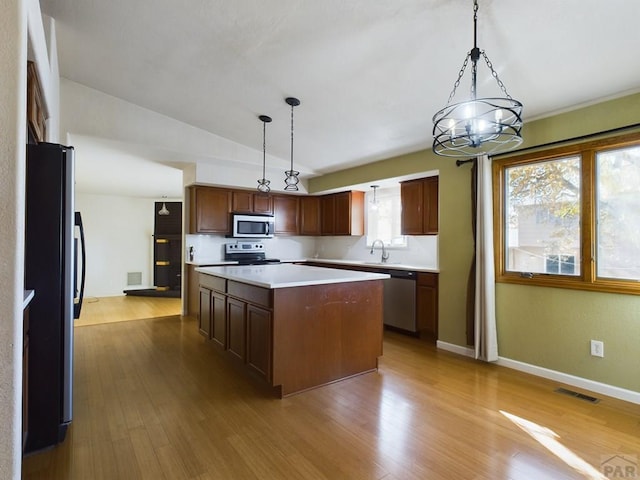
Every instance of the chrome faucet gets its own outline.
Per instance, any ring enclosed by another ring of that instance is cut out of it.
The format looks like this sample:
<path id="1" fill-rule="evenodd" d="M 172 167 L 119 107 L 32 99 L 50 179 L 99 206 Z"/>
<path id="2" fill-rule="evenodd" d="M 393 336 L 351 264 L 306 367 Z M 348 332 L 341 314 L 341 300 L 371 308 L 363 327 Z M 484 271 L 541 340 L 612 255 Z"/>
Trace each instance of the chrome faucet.
<path id="1" fill-rule="evenodd" d="M 383 241 L 379 239 L 377 239 L 373 241 L 371 249 L 370 254 L 374 254 L 374 249 L 377 243 L 380 243 L 382 249 L 381 258 L 381 263 L 385 263 L 388 259 L 390 254 L 386 251 L 385 246 Z"/>

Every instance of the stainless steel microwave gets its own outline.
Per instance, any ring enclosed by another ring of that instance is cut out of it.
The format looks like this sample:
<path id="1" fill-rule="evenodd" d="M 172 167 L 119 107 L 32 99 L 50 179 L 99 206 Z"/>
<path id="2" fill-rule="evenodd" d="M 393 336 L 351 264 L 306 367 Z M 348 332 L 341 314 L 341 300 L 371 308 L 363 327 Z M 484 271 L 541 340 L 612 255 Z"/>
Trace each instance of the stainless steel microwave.
<path id="1" fill-rule="evenodd" d="M 257 215 L 233 214 L 232 218 L 233 220 L 232 236 L 238 238 L 270 238 L 274 236 L 274 216 L 268 215 Z"/>

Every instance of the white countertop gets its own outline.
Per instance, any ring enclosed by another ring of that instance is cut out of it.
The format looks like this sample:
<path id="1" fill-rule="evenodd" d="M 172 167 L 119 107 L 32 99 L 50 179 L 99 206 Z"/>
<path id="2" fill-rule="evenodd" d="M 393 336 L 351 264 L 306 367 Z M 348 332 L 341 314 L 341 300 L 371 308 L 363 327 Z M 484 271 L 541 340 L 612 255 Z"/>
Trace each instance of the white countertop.
<path id="1" fill-rule="evenodd" d="M 310 258 L 306 261 L 312 262 L 327 263 L 331 264 L 361 266 L 375 268 L 393 269 L 432 273 L 439 273 L 439 269 L 429 267 L 422 265 L 408 264 L 404 264 L 392 262 L 387 262 L 385 263 L 372 261 L 348 260 L 329 259 L 317 258 Z"/>
<path id="2" fill-rule="evenodd" d="M 382 280 L 390 277 L 386 274 L 373 273 L 317 267 L 285 263 L 281 264 L 245 266 L 232 266 L 198 267 L 196 271 L 202 273 L 270 289 L 326 284 L 352 282 L 372 280 Z"/>
<path id="3" fill-rule="evenodd" d="M 310 262 L 329 263 L 327 264 L 362 266 L 372 268 L 377 268 L 404 270 L 432 273 L 439 273 L 439 269 L 415 264 L 404 264 L 392 262 L 388 262 L 384 263 L 371 261 L 332 259 L 318 258 L 299 258 L 297 259 L 281 259 L 282 263 Z M 203 260 L 197 259 L 192 261 L 184 261 L 188 265 L 193 265 L 197 267 L 237 265 L 237 261 L 211 260 Z"/>

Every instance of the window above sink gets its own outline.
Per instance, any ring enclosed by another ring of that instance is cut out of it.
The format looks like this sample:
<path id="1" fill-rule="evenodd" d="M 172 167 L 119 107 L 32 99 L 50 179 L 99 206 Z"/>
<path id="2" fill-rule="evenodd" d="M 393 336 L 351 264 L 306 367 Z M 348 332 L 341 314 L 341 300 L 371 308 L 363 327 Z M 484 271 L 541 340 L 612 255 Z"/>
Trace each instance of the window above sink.
<path id="1" fill-rule="evenodd" d="M 401 234 L 401 198 L 400 183 L 396 185 L 382 188 L 376 188 L 375 195 L 373 189 L 369 191 L 365 192 L 365 214 L 366 246 L 370 248 L 374 240 L 379 239 L 383 241 L 386 248 L 407 248 L 407 237 Z"/>

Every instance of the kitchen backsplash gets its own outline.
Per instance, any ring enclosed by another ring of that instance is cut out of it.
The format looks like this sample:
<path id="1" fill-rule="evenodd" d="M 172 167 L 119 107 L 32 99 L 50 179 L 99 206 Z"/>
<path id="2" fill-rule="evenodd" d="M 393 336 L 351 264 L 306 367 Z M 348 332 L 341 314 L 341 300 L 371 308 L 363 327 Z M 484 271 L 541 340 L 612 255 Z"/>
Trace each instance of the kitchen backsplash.
<path id="1" fill-rule="evenodd" d="M 314 255 L 318 258 L 363 261 L 377 261 L 381 255 L 380 247 L 376 246 L 374 253 L 370 254 L 371 248 L 366 246 L 366 236 L 360 237 L 317 237 Z M 407 248 L 396 248 L 386 249 L 389 254 L 388 262 L 421 266 L 434 269 L 438 269 L 438 237 L 434 235 L 428 236 L 407 236 Z"/>
<path id="2" fill-rule="evenodd" d="M 335 259 L 361 261 L 374 261 L 380 257 L 380 248 L 376 247 L 374 254 L 370 255 L 370 247 L 366 247 L 366 236 L 346 237 L 337 236 L 317 237 L 295 236 L 293 237 L 280 237 L 259 240 L 265 245 L 266 254 L 267 258 L 277 258 L 283 260 L 314 258 Z M 421 266 L 428 268 L 438 269 L 438 236 L 408 236 L 408 247 L 389 249 L 389 262 Z M 224 244 L 237 240 L 218 235 L 199 235 L 187 234 L 185 238 L 185 259 L 189 260 L 189 247 L 193 247 L 194 255 L 193 261 L 197 263 L 215 262 L 224 259 Z"/>

